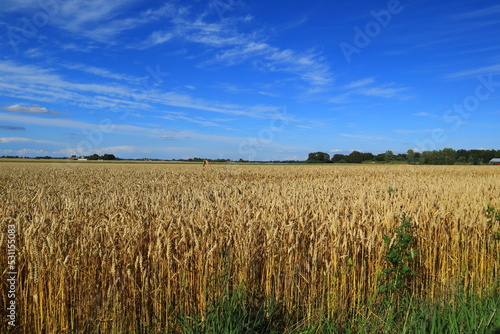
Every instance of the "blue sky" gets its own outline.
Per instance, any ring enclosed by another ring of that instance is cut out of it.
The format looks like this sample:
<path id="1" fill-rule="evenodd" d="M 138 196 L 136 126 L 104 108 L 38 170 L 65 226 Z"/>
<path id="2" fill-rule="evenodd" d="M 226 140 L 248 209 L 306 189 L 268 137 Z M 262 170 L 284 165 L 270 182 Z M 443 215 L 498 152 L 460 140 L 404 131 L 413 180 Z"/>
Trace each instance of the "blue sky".
<path id="1" fill-rule="evenodd" d="M 210 0 L 206 1 L 66 0 L 2 0 L 0 11 L 0 155 L 41 156 L 66 156 L 110 153 L 123 158 L 183 158 L 196 157 L 265 160 L 306 159 L 308 152 L 349 153 L 353 150 L 376 153 L 392 150 L 397 153 L 409 150 L 500 148 L 500 6 L 496 1 L 476 0 L 440 1 L 352 1 Z"/>

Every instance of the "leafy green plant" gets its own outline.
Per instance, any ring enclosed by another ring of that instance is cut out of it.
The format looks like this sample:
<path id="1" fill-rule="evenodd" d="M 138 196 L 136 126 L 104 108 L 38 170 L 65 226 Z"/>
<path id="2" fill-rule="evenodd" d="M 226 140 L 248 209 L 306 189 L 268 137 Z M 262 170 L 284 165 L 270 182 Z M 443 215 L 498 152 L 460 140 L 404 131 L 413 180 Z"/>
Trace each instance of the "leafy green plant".
<path id="1" fill-rule="evenodd" d="M 204 333 L 279 333 L 283 331 L 284 323 L 284 318 L 281 307 L 274 301 L 267 297 L 261 297 L 254 293 L 249 293 L 244 287 L 240 287 L 231 292 L 226 289 L 223 294 L 210 302 L 203 320 L 197 316 L 187 316 L 179 313 L 178 321 L 183 333 L 199 334 Z"/>
<path id="2" fill-rule="evenodd" d="M 412 227 L 411 222 L 404 213 L 401 218 L 401 223 L 395 231 L 394 236 L 383 235 L 383 239 L 386 247 L 385 259 L 388 265 L 388 267 L 384 269 L 380 278 L 382 284 L 379 288 L 381 292 L 392 292 L 411 289 L 407 284 L 413 276 L 417 275 L 416 271 L 411 268 L 411 263 L 415 261 L 419 252 L 412 247 L 414 240 L 414 236 L 412 232 Z"/>
<path id="3" fill-rule="evenodd" d="M 394 193 L 395 189 L 391 186 L 388 188 L 388 193 L 391 197 Z"/>
<path id="4" fill-rule="evenodd" d="M 486 218 L 488 219 L 488 229 L 489 231 L 492 235 L 493 240 L 500 240 L 500 233 L 499 229 L 500 221 L 500 210 L 495 209 L 494 207 L 489 204 L 488 205 L 485 211 Z"/>

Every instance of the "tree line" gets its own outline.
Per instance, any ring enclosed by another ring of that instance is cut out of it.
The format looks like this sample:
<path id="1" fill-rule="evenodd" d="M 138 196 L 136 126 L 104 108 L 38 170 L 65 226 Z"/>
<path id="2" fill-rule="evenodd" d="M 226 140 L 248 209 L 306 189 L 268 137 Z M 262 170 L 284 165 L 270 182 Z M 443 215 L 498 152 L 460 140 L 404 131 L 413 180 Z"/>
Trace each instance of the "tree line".
<path id="1" fill-rule="evenodd" d="M 385 163 L 397 162 L 415 164 L 428 164 L 441 165 L 464 164 L 487 164 L 492 158 L 500 158 L 500 150 L 464 150 L 466 149 L 455 150 L 451 148 L 445 148 L 440 150 L 417 152 L 411 149 L 404 153 L 395 154 L 389 150 L 384 153 L 375 155 L 371 153 L 366 153 L 354 151 L 349 154 L 334 154 L 331 158 L 328 153 L 322 152 L 317 152 L 309 153 L 307 162 L 316 163 L 352 163 L 375 162 L 387 162 Z"/>

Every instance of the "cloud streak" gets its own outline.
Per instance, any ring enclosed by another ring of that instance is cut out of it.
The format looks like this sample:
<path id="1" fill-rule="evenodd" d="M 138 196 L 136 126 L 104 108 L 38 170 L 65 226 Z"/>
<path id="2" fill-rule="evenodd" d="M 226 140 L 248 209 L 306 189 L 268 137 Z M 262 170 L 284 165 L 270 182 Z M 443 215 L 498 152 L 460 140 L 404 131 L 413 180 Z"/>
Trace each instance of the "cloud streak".
<path id="1" fill-rule="evenodd" d="M 458 79 L 475 78 L 478 76 L 482 75 L 486 75 L 499 74 L 500 72 L 500 64 L 496 64 L 494 65 L 481 67 L 479 68 L 472 69 L 460 71 L 455 72 L 444 75 L 445 78 L 450 79 Z"/>
<path id="2" fill-rule="evenodd" d="M 21 142 L 28 142 L 44 144 L 58 145 L 62 145 L 61 143 L 43 140 L 38 140 L 29 138 L 19 137 L 0 137 L 0 143 L 4 143 Z"/>
<path id="3" fill-rule="evenodd" d="M 39 105 L 35 104 L 26 106 L 20 105 L 15 105 L 3 107 L 0 107 L 0 109 L 5 110 L 12 112 L 24 113 L 33 114 L 38 114 L 59 115 L 66 115 L 64 114 L 59 112 L 53 111 Z"/>
<path id="4" fill-rule="evenodd" d="M 340 134 L 340 136 L 357 139 L 368 140 L 372 141 L 385 140 L 391 140 L 393 139 L 383 136 L 377 136 L 361 135 L 347 134 L 343 133 L 345 134 Z"/>
<path id="5" fill-rule="evenodd" d="M 0 125 L 0 130 L 17 131 L 22 130 L 26 130 L 26 128 L 25 127 L 15 126 L 4 125 Z"/>

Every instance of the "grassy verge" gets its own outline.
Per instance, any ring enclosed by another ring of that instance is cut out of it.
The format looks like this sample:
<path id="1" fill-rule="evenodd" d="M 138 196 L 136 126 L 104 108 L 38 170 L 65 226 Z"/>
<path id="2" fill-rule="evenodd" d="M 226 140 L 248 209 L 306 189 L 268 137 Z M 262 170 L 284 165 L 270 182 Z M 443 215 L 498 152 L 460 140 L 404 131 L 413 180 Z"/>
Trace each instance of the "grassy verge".
<path id="1" fill-rule="evenodd" d="M 498 294 L 492 293 L 485 296 L 469 295 L 459 291 L 446 300 L 436 301 L 419 300 L 408 296 L 395 302 L 385 301 L 374 304 L 367 303 L 364 308 L 329 319 L 325 317 L 319 317 L 314 325 L 305 319 L 294 322 L 289 322 L 290 316 L 279 307 L 279 303 L 267 297 L 257 297 L 240 289 L 236 292 L 223 294 L 219 299 L 212 301 L 204 317 L 192 315 L 179 314 L 178 318 L 177 329 L 179 333 L 360 333 L 482 333 L 500 333 L 500 300 Z"/>

